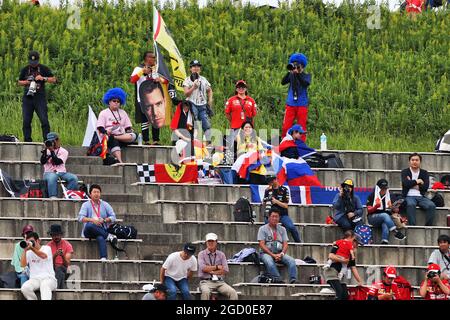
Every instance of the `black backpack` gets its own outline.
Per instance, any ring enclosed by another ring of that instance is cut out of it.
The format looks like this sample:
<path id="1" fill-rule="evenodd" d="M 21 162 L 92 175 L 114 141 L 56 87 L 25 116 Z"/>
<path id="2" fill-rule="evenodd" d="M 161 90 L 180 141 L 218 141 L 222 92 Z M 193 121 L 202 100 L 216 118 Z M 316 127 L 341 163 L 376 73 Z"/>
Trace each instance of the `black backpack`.
<path id="1" fill-rule="evenodd" d="M 445 205 L 443 196 L 439 193 L 436 193 L 431 199 L 431 200 L 436 206 L 437 207 L 444 207 Z"/>
<path id="2" fill-rule="evenodd" d="M 327 168 L 327 162 L 325 158 L 322 155 L 318 154 L 314 154 L 310 156 L 309 156 L 304 159 L 307 164 L 312 168 Z"/>
<path id="3" fill-rule="evenodd" d="M 235 221 L 242 222 L 249 222 L 254 223 L 254 216 L 253 212 L 252 207 L 249 201 L 246 197 L 240 197 L 242 198 L 238 199 L 234 206 L 234 212 L 233 210 L 234 219 Z"/>
<path id="4" fill-rule="evenodd" d="M 0 141 L 3 142 L 19 142 L 19 140 L 16 136 L 9 134 L 1 134 L 0 137 Z"/>
<path id="5" fill-rule="evenodd" d="M 254 252 L 244 258 L 243 259 L 242 261 L 245 262 L 253 262 L 254 264 L 255 265 L 259 267 L 260 265 L 260 258 L 258 253 L 256 252 Z"/>
<path id="6" fill-rule="evenodd" d="M 264 273 L 264 274 L 259 275 L 258 279 L 258 283 L 282 283 L 284 282 L 280 279 L 276 277 L 275 277 L 268 273 Z"/>
<path id="7" fill-rule="evenodd" d="M 443 175 L 440 180 L 441 183 L 445 185 L 446 188 L 450 188 L 450 175 Z"/>
<path id="8" fill-rule="evenodd" d="M 326 162 L 327 164 L 327 168 L 344 168 L 343 162 L 342 161 L 338 156 L 334 155 L 332 156 L 334 157 L 329 157 Z"/>
<path id="9" fill-rule="evenodd" d="M 118 224 L 119 223 L 115 223 L 110 226 L 109 227 L 107 231 L 112 234 L 116 235 L 118 239 L 136 239 L 137 237 L 137 230 L 135 227 L 131 226 L 127 226 Z"/>

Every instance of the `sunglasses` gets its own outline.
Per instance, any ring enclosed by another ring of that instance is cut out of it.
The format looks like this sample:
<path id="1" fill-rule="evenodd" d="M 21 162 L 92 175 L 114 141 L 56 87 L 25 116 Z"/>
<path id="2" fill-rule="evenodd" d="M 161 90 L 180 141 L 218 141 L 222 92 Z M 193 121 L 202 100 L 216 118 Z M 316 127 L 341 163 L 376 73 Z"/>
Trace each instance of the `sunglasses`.
<path id="1" fill-rule="evenodd" d="M 120 103 L 120 100 L 118 99 L 112 99 L 109 101 L 116 103 Z"/>

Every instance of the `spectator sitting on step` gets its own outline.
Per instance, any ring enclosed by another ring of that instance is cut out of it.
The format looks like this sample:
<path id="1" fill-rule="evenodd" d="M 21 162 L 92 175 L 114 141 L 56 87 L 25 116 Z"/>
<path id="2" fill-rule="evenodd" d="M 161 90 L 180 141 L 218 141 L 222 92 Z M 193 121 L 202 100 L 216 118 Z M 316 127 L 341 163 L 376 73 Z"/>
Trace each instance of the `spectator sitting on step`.
<path id="1" fill-rule="evenodd" d="M 438 264 L 429 264 L 425 277 L 425 278 L 420 287 L 419 294 L 426 300 L 449 300 L 450 292 L 450 285 L 447 279 L 440 279 L 441 269 Z"/>
<path id="2" fill-rule="evenodd" d="M 68 159 L 69 153 L 65 148 L 61 147 L 59 136 L 53 132 L 47 133 L 47 139 L 45 142 L 45 149 L 41 151 L 42 155 L 40 159 L 41 164 L 44 166 L 44 179 L 47 183 L 48 195 L 49 198 L 57 198 L 58 191 L 57 190 L 59 178 L 67 181 L 67 190 L 78 190 L 78 179 L 76 175 L 67 172 L 65 165 Z"/>
<path id="3" fill-rule="evenodd" d="M 400 293 L 397 285 L 394 281 L 397 276 L 397 272 L 395 267 L 391 266 L 387 266 L 383 272 L 383 277 L 382 281 L 373 284 L 370 289 L 368 293 L 368 300 L 400 300 Z"/>
<path id="4" fill-rule="evenodd" d="M 221 294 L 225 296 L 230 300 L 237 300 L 238 296 L 236 290 L 225 282 L 224 279 L 225 274 L 229 272 L 227 260 L 225 255 L 222 251 L 217 250 L 218 238 L 215 233 L 208 233 L 206 236 L 206 244 L 207 248 L 199 253 L 198 258 L 198 275 L 201 280 L 200 281 L 201 300 L 210 300 L 212 290 L 216 290 Z"/>
<path id="5" fill-rule="evenodd" d="M 405 197 L 408 222 L 409 225 L 416 225 L 416 205 L 426 211 L 426 226 L 431 226 L 433 225 L 436 209 L 435 204 L 429 199 L 425 195 L 429 187 L 429 173 L 425 170 L 421 169 L 422 156 L 416 153 L 414 153 L 409 156 L 409 168 L 402 170 L 401 174 L 402 186 L 402 196 Z"/>
<path id="6" fill-rule="evenodd" d="M 177 288 L 181 291 L 182 299 L 185 300 L 192 300 L 192 297 L 190 293 L 188 280 L 192 278 L 193 272 L 198 271 L 197 260 L 194 255 L 196 248 L 190 243 L 185 243 L 183 251 L 174 252 L 170 254 L 163 264 L 160 270 L 160 282 L 164 284 L 168 289 L 168 293 L 167 300 L 176 300 Z"/>
<path id="7" fill-rule="evenodd" d="M 241 128 L 236 135 L 237 153 L 237 157 L 248 152 L 253 152 L 260 151 L 264 150 L 261 140 L 257 135 L 253 125 L 251 121 L 247 120 L 241 126 Z"/>
<path id="8" fill-rule="evenodd" d="M 390 197 L 390 193 L 388 187 L 388 181 L 385 179 L 379 179 L 374 191 L 368 197 L 367 202 L 368 222 L 375 227 L 382 227 L 382 244 L 389 244 L 389 232 L 395 232 L 394 237 L 399 240 L 403 240 L 406 239 L 406 236 L 398 230 L 393 220 L 390 215 L 391 213 L 392 203 Z"/>
<path id="9" fill-rule="evenodd" d="M 167 292 L 167 287 L 163 284 L 158 283 L 153 285 L 151 290 L 146 294 L 143 296 L 142 300 L 166 300 L 167 298 L 168 290 Z M 144 288 L 145 290 L 145 285 Z"/>
<path id="10" fill-rule="evenodd" d="M 363 224 L 363 210 L 360 199 L 357 195 L 354 194 L 354 184 L 352 179 L 346 179 L 341 185 L 339 189 L 339 193 L 335 197 L 333 201 L 333 207 L 335 211 L 333 219 L 341 228 L 344 232 L 348 230 L 353 230 L 357 226 Z"/>
<path id="11" fill-rule="evenodd" d="M 48 233 L 51 236 L 52 240 L 46 244 L 51 248 L 53 256 L 53 263 L 55 272 L 55 276 L 57 280 L 57 289 L 66 289 L 67 270 L 70 265 L 73 252 L 73 248 L 71 244 L 66 240 L 62 239 L 63 233 L 61 225 L 55 224 L 50 226 L 50 229 Z"/>
<path id="12" fill-rule="evenodd" d="M 113 247 L 117 247 L 117 237 L 107 232 L 108 226 L 116 221 L 116 215 L 110 204 L 100 199 L 101 195 L 101 187 L 97 184 L 92 184 L 90 188 L 90 200 L 83 203 L 79 212 L 78 220 L 84 224 L 82 232 L 82 237 L 84 237 L 97 240 L 100 254 L 100 258 L 103 262 L 107 260 L 107 250 L 106 241 L 110 241 Z"/>
<path id="13" fill-rule="evenodd" d="M 19 241 L 15 246 L 11 264 L 14 268 L 18 278 L 20 281 L 20 286 L 22 286 L 29 278 L 29 274 L 28 276 L 29 271 L 25 266 L 25 268 L 21 266 L 21 258 L 24 251 L 24 247 L 23 249 L 19 244 L 23 241 Z M 30 233 L 34 232 L 34 229 L 32 225 L 25 225 L 22 230 L 22 237 L 26 240 L 27 235 Z"/>
<path id="14" fill-rule="evenodd" d="M 114 157 L 122 164 L 121 148 L 126 146 L 136 141 L 138 136 L 133 131 L 131 122 L 126 111 L 121 108 L 126 102 L 126 94 L 124 90 L 120 88 L 112 88 L 105 93 L 103 97 L 103 103 L 108 106 L 108 108 L 100 112 L 97 122 L 97 130 L 103 135 L 107 135 L 108 139 L 108 148 Z"/>
<path id="15" fill-rule="evenodd" d="M 312 148 L 308 147 L 302 139 L 302 135 L 307 133 L 303 129 L 301 125 L 297 124 L 289 129 L 286 135 L 281 142 L 279 148 L 280 155 L 291 159 L 306 158 L 312 155 L 317 155 L 316 151 Z"/>
<path id="16" fill-rule="evenodd" d="M 436 264 L 440 266 L 441 274 L 441 279 L 449 280 L 450 276 L 450 249 L 449 251 L 450 237 L 444 234 L 439 236 L 437 240 L 439 247 L 439 249 L 434 250 L 430 256 L 427 264 Z"/>
<path id="17" fill-rule="evenodd" d="M 281 277 L 276 264 L 277 263 L 285 264 L 288 268 L 289 278 L 289 283 L 295 283 L 297 280 L 297 267 L 294 259 L 286 254 L 288 247 L 288 238 L 286 230 L 282 225 L 279 225 L 280 217 L 279 209 L 272 207 L 269 213 L 268 224 L 259 227 L 257 239 L 259 243 L 261 259 L 265 266 L 267 271 L 272 277 L 278 281 L 281 281 Z"/>
<path id="18" fill-rule="evenodd" d="M 326 282 L 332 287 L 335 292 L 337 300 L 347 300 L 348 296 L 347 283 L 348 279 L 344 277 L 347 273 L 348 268 L 350 268 L 353 275 L 360 286 L 364 285 L 363 284 L 356 267 L 356 252 L 358 244 L 357 241 L 357 236 L 353 230 L 347 230 L 344 234 L 344 238 L 334 242 L 327 262 L 324 267 L 323 271 Z"/>
<path id="19" fill-rule="evenodd" d="M 52 291 L 55 291 L 57 287 L 57 283 L 53 266 L 52 252 L 50 247 L 45 245 L 41 246 L 41 241 L 38 234 L 34 232 L 27 233 L 26 240 L 27 246 L 24 251 L 21 258 L 21 265 L 24 269 L 28 265 L 30 272 L 29 280 L 24 283 L 21 289 L 24 296 L 27 300 L 37 300 L 37 297 L 35 293 L 36 290 L 40 290 L 41 300 L 52 300 Z"/>
<path id="20" fill-rule="evenodd" d="M 264 205 L 265 209 L 264 222 L 268 224 L 268 216 L 271 208 L 277 208 L 280 213 L 280 221 L 286 230 L 290 232 L 295 242 L 299 243 L 301 242 L 300 235 L 296 227 L 291 219 L 288 215 L 289 193 L 289 189 L 284 186 L 280 185 L 275 175 L 271 175 L 266 177 L 266 181 L 269 186 L 265 191 L 262 205 Z"/>

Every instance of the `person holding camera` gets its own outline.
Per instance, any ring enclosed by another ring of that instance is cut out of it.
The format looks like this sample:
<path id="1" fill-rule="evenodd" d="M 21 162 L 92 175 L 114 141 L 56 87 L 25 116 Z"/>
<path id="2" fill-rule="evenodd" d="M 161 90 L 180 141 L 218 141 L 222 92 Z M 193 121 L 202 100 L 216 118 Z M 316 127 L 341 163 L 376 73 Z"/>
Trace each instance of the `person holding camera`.
<path id="1" fill-rule="evenodd" d="M 143 296 L 142 300 L 166 300 L 168 292 L 167 291 L 167 287 L 163 284 L 157 283 L 153 285 L 148 285 L 144 286 L 144 291 L 146 288 L 146 286 L 151 286 L 151 288 L 148 293 L 147 293 Z"/>
<path id="2" fill-rule="evenodd" d="M 422 155 L 414 153 L 409 156 L 409 163 L 410 167 L 402 170 L 401 174 L 402 186 L 402 196 L 405 197 L 408 222 L 409 225 L 416 226 L 416 205 L 426 211 L 426 226 L 432 226 L 433 224 L 436 211 L 436 205 L 429 199 L 425 195 L 429 187 L 429 173 L 421 167 Z"/>
<path id="3" fill-rule="evenodd" d="M 284 138 L 289 128 L 291 128 L 295 120 L 297 120 L 297 124 L 301 125 L 305 132 L 307 129 L 307 120 L 309 100 L 308 97 L 308 88 L 311 82 L 311 75 L 304 72 L 308 62 L 307 57 L 302 53 L 294 53 L 289 58 L 289 62 L 287 66 L 288 72 L 283 78 L 281 82 L 282 85 L 289 84 L 288 95 L 286 100 L 285 113 L 282 128 L 282 137 Z M 301 140 L 306 141 L 306 135 L 303 133 Z"/>
<path id="4" fill-rule="evenodd" d="M 18 279 L 19 279 L 20 283 L 20 288 L 29 278 L 29 271 L 26 266 L 24 269 L 21 265 L 21 258 L 24 251 L 24 248 L 20 245 L 23 245 L 23 240 L 15 244 L 11 264 L 14 268 Z M 22 236 L 25 241 L 27 236 L 30 232 L 34 232 L 34 229 L 32 225 L 25 225 L 22 230 Z"/>
<path id="5" fill-rule="evenodd" d="M 44 168 L 44 179 L 47 183 L 48 195 L 49 198 L 57 198 L 58 179 L 62 179 L 66 181 L 68 190 L 78 190 L 78 177 L 75 175 L 66 171 L 65 162 L 66 164 L 69 154 L 69 153 L 65 148 L 61 147 L 61 143 L 58 135 L 53 132 L 47 133 L 45 144 L 45 149 L 41 151 L 42 155 L 40 161 Z"/>
<path id="6" fill-rule="evenodd" d="M 265 266 L 267 271 L 275 281 L 282 282 L 276 263 L 280 263 L 286 265 L 288 269 L 289 279 L 290 284 L 296 283 L 297 279 L 297 267 L 294 259 L 286 254 L 288 247 L 288 241 L 289 241 L 286 230 L 282 225 L 279 225 L 280 219 L 280 214 L 279 209 L 272 207 L 269 213 L 268 223 L 260 227 L 258 231 L 257 239 L 259 243 L 261 259 Z"/>
<path id="7" fill-rule="evenodd" d="M 434 250 L 430 256 L 427 264 L 436 264 L 440 266 L 441 270 L 441 278 L 448 280 L 450 279 L 450 249 L 449 251 L 450 238 L 447 234 L 443 234 L 438 237 L 437 241 L 438 243 L 439 249 Z"/>
<path id="8" fill-rule="evenodd" d="M 367 203 L 368 222 L 373 226 L 382 228 L 382 244 L 389 244 L 389 232 L 395 232 L 394 237 L 399 240 L 405 240 L 406 236 L 398 230 L 391 216 L 392 212 L 392 203 L 390 197 L 390 193 L 388 187 L 388 181 L 385 179 L 380 179 L 377 183 L 373 192 L 368 196 Z"/>
<path id="9" fill-rule="evenodd" d="M 429 264 L 426 272 L 425 278 L 420 287 L 419 294 L 426 300 L 450 300 L 450 285 L 447 279 L 441 279 L 441 267 L 437 264 Z"/>
<path id="10" fill-rule="evenodd" d="M 397 277 L 397 272 L 395 266 L 387 266 L 383 272 L 383 277 L 382 281 L 375 283 L 371 286 L 369 290 L 367 300 L 401 300 L 400 292 L 396 283 L 394 282 Z"/>
<path id="11" fill-rule="evenodd" d="M 21 265 L 24 269 L 28 265 L 30 272 L 29 280 L 24 283 L 21 289 L 21 291 L 27 300 L 37 300 L 37 297 L 35 293 L 36 290 L 40 290 L 41 300 L 52 300 L 52 292 L 57 289 L 57 283 L 53 266 L 53 257 L 51 247 L 44 245 L 41 246 L 41 241 L 38 234 L 35 232 L 31 232 L 26 235 L 26 240 L 21 242 L 21 245 L 24 250 L 21 259 Z"/>
<path id="12" fill-rule="evenodd" d="M 211 85 L 207 79 L 200 75 L 202 64 L 197 60 L 190 61 L 190 67 L 191 75 L 185 79 L 183 83 L 184 93 L 187 98 L 192 104 L 192 110 L 195 116 L 195 118 L 202 122 L 202 127 L 208 146 L 211 142 L 211 138 L 210 127 L 211 129 L 210 119 L 213 115 L 212 105 L 213 107 L 213 92 L 211 88 Z"/>
<path id="13" fill-rule="evenodd" d="M 243 80 L 238 80 L 235 85 L 235 95 L 229 98 L 225 105 L 225 116 L 230 122 L 233 139 L 237 132 L 245 121 L 250 121 L 254 126 L 254 118 L 257 113 L 257 107 L 256 103 L 254 99 L 248 95 L 248 91 L 247 83 Z"/>
<path id="14" fill-rule="evenodd" d="M 55 276 L 57 280 L 57 289 L 65 289 L 66 287 L 65 283 L 67 276 L 67 270 L 70 265 L 73 252 L 73 248 L 71 244 L 66 240 L 62 239 L 63 232 L 61 226 L 62 225 L 55 224 L 50 226 L 48 233 L 52 239 L 52 240 L 46 244 L 51 248 L 53 257 L 53 261 L 55 273 Z"/>
<path id="15" fill-rule="evenodd" d="M 32 142 L 32 130 L 31 125 L 33 117 L 33 113 L 36 112 L 41 123 L 43 139 L 45 142 L 47 134 L 50 132 L 50 125 L 48 119 L 48 114 L 47 101 L 45 89 L 45 83 L 56 83 L 56 78 L 48 67 L 39 63 L 40 54 L 35 51 L 31 51 L 28 56 L 29 60 L 29 64 L 21 70 L 19 77 L 18 85 L 24 87 L 24 94 L 22 100 L 23 129 L 24 141 L 27 142 Z"/>
<path id="16" fill-rule="evenodd" d="M 354 194 L 354 187 L 353 180 L 347 178 L 341 185 L 339 189 L 339 193 L 335 197 L 333 201 L 333 208 L 336 210 L 333 216 L 333 220 L 339 225 L 344 232 L 348 230 L 354 230 L 356 226 L 363 225 L 363 210 L 360 198 Z"/>
<path id="17" fill-rule="evenodd" d="M 97 241 L 100 254 L 100 260 L 104 262 L 107 260 L 107 250 L 106 243 L 108 240 L 115 249 L 117 246 L 117 237 L 107 231 L 109 226 L 116 221 L 116 215 L 110 204 L 105 201 L 101 200 L 101 187 L 97 184 L 92 184 L 90 187 L 90 201 L 84 202 L 80 209 L 78 216 L 78 221 L 83 223 L 83 229 L 81 235 L 83 237 L 91 239 L 96 239 Z"/>
<path id="18" fill-rule="evenodd" d="M 107 135 L 108 139 L 108 148 L 114 157 L 121 163 L 123 163 L 121 155 L 121 148 L 126 146 L 136 141 L 138 136 L 133 131 L 131 122 L 126 111 L 121 108 L 126 102 L 126 92 L 121 88 L 112 88 L 105 93 L 102 99 L 104 104 L 108 106 L 108 108 L 100 112 L 97 122 L 97 130 L 103 135 Z"/>
<path id="19" fill-rule="evenodd" d="M 300 235 L 292 220 L 288 215 L 288 206 L 290 199 L 289 193 L 289 189 L 284 186 L 280 185 L 275 175 L 269 175 L 266 179 L 266 181 L 269 186 L 265 191 L 263 200 L 262 205 L 265 209 L 264 219 L 265 223 L 268 223 L 268 219 L 269 213 L 272 208 L 277 208 L 280 213 L 280 221 L 283 226 L 290 232 L 295 242 L 299 243 L 301 242 Z"/>
<path id="20" fill-rule="evenodd" d="M 201 280 L 200 281 L 201 300 L 210 300 L 212 290 L 216 290 L 221 294 L 225 296 L 230 300 L 237 300 L 238 296 L 236 290 L 224 281 L 224 277 L 229 271 L 227 260 L 225 254 L 221 251 L 217 249 L 218 241 L 217 243 L 218 236 L 214 233 L 208 233 L 206 236 L 206 249 L 200 252 L 198 256 L 198 275 Z"/>

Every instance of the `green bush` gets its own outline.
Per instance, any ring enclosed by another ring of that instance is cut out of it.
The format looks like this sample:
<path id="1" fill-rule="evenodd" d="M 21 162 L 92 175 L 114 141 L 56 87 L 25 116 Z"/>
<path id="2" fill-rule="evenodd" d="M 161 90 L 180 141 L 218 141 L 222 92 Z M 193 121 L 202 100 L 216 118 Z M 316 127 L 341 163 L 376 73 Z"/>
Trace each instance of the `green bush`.
<path id="1" fill-rule="evenodd" d="M 310 105 L 308 128 L 311 146 L 318 147 L 320 133 L 325 132 L 329 137 L 329 147 L 343 149 L 402 150 L 433 150 L 435 140 L 447 130 L 450 122 L 449 88 L 450 48 L 448 39 L 449 21 L 447 12 L 426 12 L 415 19 L 381 8 L 381 29 L 367 29 L 367 5 L 345 4 L 338 8 L 315 0 L 308 0 L 278 9 L 246 7 L 236 7 L 227 1 L 211 3 L 204 10 L 187 3 L 178 3 L 175 10 L 160 8 L 161 13 L 185 59 L 185 65 L 193 58 L 201 60 L 204 66 L 203 73 L 213 85 L 216 114 L 212 122 L 214 127 L 225 129 L 229 125 L 222 112 L 226 99 L 234 92 L 233 84 L 238 79 L 247 79 L 250 95 L 254 97 L 260 109 L 256 122 L 258 128 L 281 128 L 287 89 L 280 84 L 289 55 L 297 51 L 304 52 L 309 58 L 308 72 L 312 73 L 313 81 L 309 89 Z M 21 88 L 17 86 L 18 72 L 27 62 L 28 50 L 35 49 L 41 53 L 41 61 L 54 71 L 59 80 L 58 85 L 48 85 L 49 116 L 52 129 L 60 133 L 65 143 L 80 145 L 83 138 L 87 115 L 87 106 L 91 105 L 97 113 L 102 109 L 101 100 L 103 93 L 109 88 L 121 85 L 130 95 L 125 109 L 134 119 L 134 87 L 127 82 L 132 70 L 140 61 L 142 52 L 153 46 L 147 39 L 152 25 L 152 8 L 150 3 L 138 2 L 126 6 L 122 1 L 117 5 L 84 1 L 81 11 L 81 29 L 70 30 L 65 26 L 71 13 L 65 8 L 35 7 L 9 0 L 5 0 L 1 6 L 0 21 L 0 91 L 2 130 L 21 136 Z M 41 135 L 38 120 L 33 121 L 33 139 L 39 142 Z M 169 144 L 169 128 L 164 128 L 162 134 L 163 142 Z"/>

